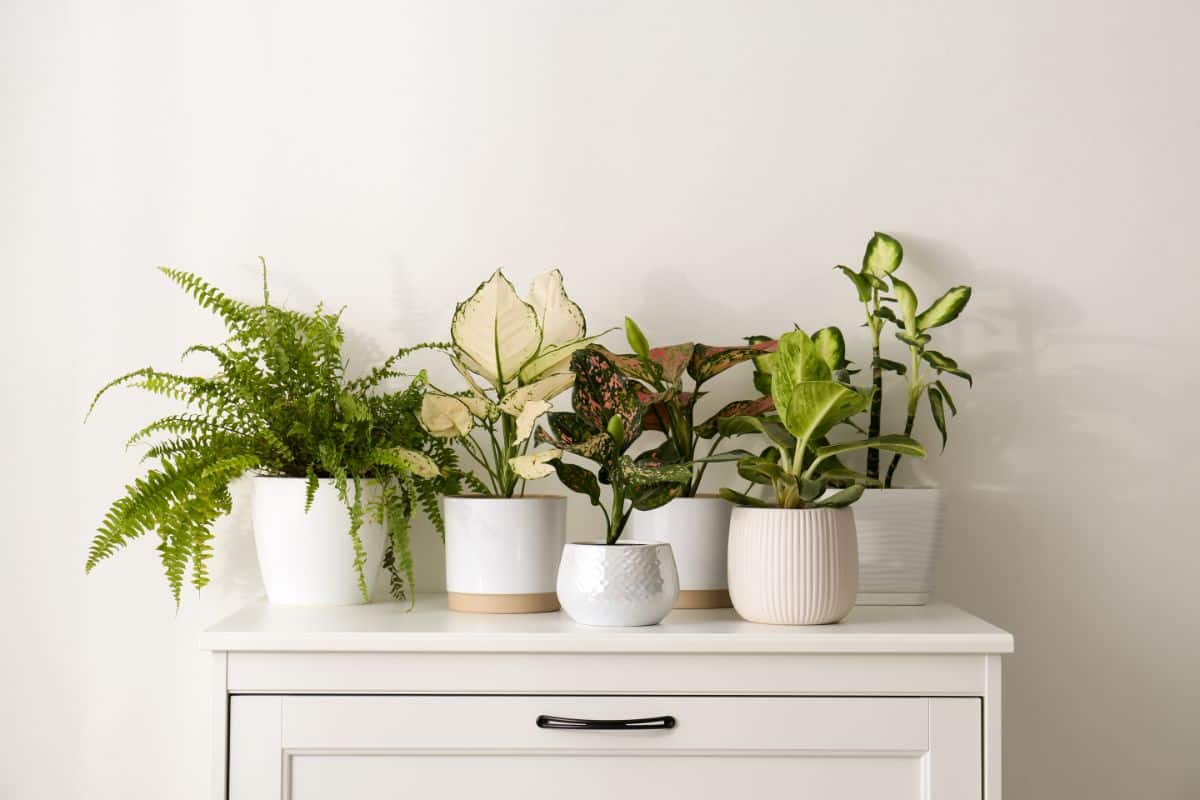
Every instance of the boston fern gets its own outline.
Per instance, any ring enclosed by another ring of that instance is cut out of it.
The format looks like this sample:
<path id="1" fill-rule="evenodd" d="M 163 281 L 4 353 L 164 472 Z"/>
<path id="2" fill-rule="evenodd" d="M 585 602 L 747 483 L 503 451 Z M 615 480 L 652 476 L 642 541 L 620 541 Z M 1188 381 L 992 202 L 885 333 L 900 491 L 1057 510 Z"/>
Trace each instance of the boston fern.
<path id="1" fill-rule="evenodd" d="M 359 379 L 346 378 L 340 312 L 301 313 L 271 304 L 263 261 L 263 299 L 256 305 L 234 300 L 193 274 L 165 267 L 159 269 L 203 306 L 223 318 L 230 338 L 217 345 L 192 345 L 182 356 L 204 356 L 215 362 L 216 372 L 211 378 L 165 372 L 147 366 L 111 381 L 96 394 L 87 415 L 106 392 L 117 386 L 135 387 L 182 402 L 187 411 L 157 419 L 134 434 L 127 444 L 147 444 L 144 460 L 153 464 L 110 508 L 92 542 L 86 565 L 88 571 L 136 538 L 155 530 L 160 538 L 158 550 L 176 604 L 189 566 L 193 587 L 207 585 L 213 523 L 232 510 L 231 482 L 247 473 L 307 480 L 307 505 L 311 504 L 321 479 L 332 479 L 349 517 L 347 525 L 362 596 L 367 599 L 366 553 L 358 533 L 366 517 L 385 520 L 390 540 L 384 557 L 394 597 L 403 598 L 414 582 L 409 532 L 411 518 L 418 505 L 441 530 L 437 494 L 457 491 L 458 462 L 450 444 L 427 435 L 417 418 L 427 381 L 423 372 L 397 393 L 380 390 L 383 381 L 401 376 L 395 365 L 412 350 L 445 346 L 424 345 L 400 351 Z M 378 481 L 383 488 L 378 503 L 366 504 L 363 481 Z"/>

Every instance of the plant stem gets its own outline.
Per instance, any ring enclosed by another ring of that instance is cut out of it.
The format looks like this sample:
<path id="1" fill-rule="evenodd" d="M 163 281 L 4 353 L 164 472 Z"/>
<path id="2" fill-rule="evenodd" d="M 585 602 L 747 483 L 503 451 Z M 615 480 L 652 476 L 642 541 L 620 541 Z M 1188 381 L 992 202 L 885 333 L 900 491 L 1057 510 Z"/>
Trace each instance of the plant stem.
<path id="1" fill-rule="evenodd" d="M 623 491 L 614 484 L 613 491 L 612 512 L 608 518 L 608 529 L 606 537 L 606 544 L 611 545 L 616 543 L 620 536 L 624 526 L 624 500 Z"/>
<path id="2" fill-rule="evenodd" d="M 867 307 L 867 321 L 872 335 L 872 382 L 873 390 L 870 407 L 869 417 L 868 438 L 876 438 L 880 435 L 883 396 L 882 368 L 880 364 L 881 353 L 880 338 L 883 321 L 877 315 L 880 303 L 878 289 L 872 289 L 872 305 Z M 866 459 L 866 473 L 869 478 L 878 479 L 880 467 L 880 451 L 876 448 L 868 448 Z"/>
<path id="3" fill-rule="evenodd" d="M 700 468 L 685 495 L 687 497 L 695 497 L 709 462 L 705 462 Z M 718 434 L 714 440 L 706 455 L 706 458 L 711 457 L 720 443 L 725 437 Z"/>
<path id="4" fill-rule="evenodd" d="M 909 373 L 909 384 L 907 412 L 904 435 L 911 436 L 913 430 L 918 404 L 924 389 L 921 379 L 920 367 L 921 361 L 919 349 L 909 345 L 911 362 Z M 888 468 L 884 482 L 884 488 L 891 488 L 895 472 L 902 457 L 900 453 L 895 453 Z"/>

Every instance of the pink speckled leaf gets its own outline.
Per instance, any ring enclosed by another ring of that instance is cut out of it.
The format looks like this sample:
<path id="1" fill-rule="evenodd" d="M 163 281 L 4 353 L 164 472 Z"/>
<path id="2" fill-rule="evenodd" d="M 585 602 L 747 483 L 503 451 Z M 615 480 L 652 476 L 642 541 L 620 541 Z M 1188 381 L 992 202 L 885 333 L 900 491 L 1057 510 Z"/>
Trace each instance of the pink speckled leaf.
<path id="1" fill-rule="evenodd" d="M 697 383 L 702 383 L 727 369 L 751 358 L 776 351 L 777 340 L 770 340 L 749 345 L 726 347 L 714 347 L 701 344 L 696 344 L 687 371 Z"/>
<path id="2" fill-rule="evenodd" d="M 735 401 L 728 404 L 707 420 L 696 427 L 695 432 L 703 438 L 710 438 L 717 433 L 718 422 L 722 419 L 738 416 L 744 416 L 757 417 L 771 412 L 775 409 L 773 399 L 769 396 L 765 396 L 750 400 Z"/>
<path id="3" fill-rule="evenodd" d="M 606 354 L 595 348 L 587 348 L 576 352 L 572 357 L 571 369 L 576 375 L 575 387 L 572 397 L 573 408 L 587 426 L 597 432 L 605 431 L 610 417 L 619 416 L 623 424 L 626 442 L 632 442 L 641 432 L 645 406 L 640 402 L 634 387 L 618 370 Z"/>

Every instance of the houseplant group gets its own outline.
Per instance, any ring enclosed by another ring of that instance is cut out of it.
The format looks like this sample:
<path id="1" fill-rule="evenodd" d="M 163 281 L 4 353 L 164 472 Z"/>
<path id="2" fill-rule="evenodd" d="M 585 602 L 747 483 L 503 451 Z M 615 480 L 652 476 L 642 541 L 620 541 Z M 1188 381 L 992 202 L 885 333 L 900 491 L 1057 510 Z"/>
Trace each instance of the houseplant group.
<path id="1" fill-rule="evenodd" d="M 868 244 L 860 271 L 838 266 L 853 281 L 871 339 L 870 386 L 854 386 L 844 335 L 835 327 L 748 338 L 744 346 L 714 347 L 691 342 L 655 348 L 632 318 L 624 322 L 630 353 L 616 353 L 598 344 L 557 270 L 539 275 L 524 298 L 499 270 L 454 309 L 450 342 L 405 348 L 357 378 L 348 374 L 339 312 L 298 312 L 271 303 L 264 262 L 262 302 L 235 301 L 193 274 L 164 268 L 162 272 L 224 321 L 229 337 L 217 344 L 192 346 L 184 354 L 210 360 L 208 377 L 141 368 L 104 385 L 91 404 L 119 385 L 138 388 L 183 402 L 185 411 L 150 422 L 129 440 L 147 446 L 148 470 L 112 505 L 91 545 L 87 569 L 152 530 L 176 603 L 189 571 L 197 589 L 207 583 L 213 524 L 234 507 L 233 481 L 253 476 L 255 540 L 268 597 L 274 603 L 323 605 L 367 602 L 378 570 L 386 566 L 393 596 L 412 598 L 415 579 L 408 534 L 414 513 L 422 510 L 446 539 L 448 604 L 455 611 L 508 613 L 563 610 L 578 622 L 594 625 L 656 624 L 674 607 L 734 606 L 745 619 L 780 624 L 820 624 L 838 620 L 859 601 L 923 602 L 941 522 L 938 491 L 892 488 L 901 458 L 926 456 L 913 432 L 924 405 L 945 446 L 948 416 L 957 412 L 944 376 L 972 379 L 953 359 L 932 347 L 933 331 L 957 318 L 971 297 L 969 287 L 954 287 L 921 311 L 912 287 L 895 275 L 903 256 L 898 240 L 878 232 Z M 598 508 L 595 539 L 564 545 L 566 502 L 562 496 L 526 493 L 527 483 L 551 477 Z M 425 372 L 404 376 L 398 363 L 418 348 L 444 351 L 463 382 L 456 390 L 431 384 Z M 700 415 L 710 380 L 743 362 L 753 362 L 743 397 Z M 885 374 L 890 371 L 905 379 L 903 432 L 884 433 Z M 746 485 L 705 497 L 700 490 L 709 463 L 733 462 Z M 907 364 L 883 357 L 888 328 L 907 351 Z M 571 411 L 553 411 L 555 398 L 569 391 Z"/>

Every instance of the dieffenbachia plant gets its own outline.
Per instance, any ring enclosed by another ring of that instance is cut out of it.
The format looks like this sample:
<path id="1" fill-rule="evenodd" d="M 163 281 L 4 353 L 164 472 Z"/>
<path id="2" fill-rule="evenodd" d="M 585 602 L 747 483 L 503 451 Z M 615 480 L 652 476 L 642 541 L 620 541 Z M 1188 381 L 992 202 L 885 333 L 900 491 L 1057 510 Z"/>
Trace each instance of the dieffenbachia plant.
<path id="1" fill-rule="evenodd" d="M 880 435 L 883 403 L 883 371 L 891 371 L 906 378 L 907 396 L 905 435 L 912 434 L 921 398 L 927 395 L 932 418 L 941 436 L 943 450 L 947 440 L 945 408 L 955 415 L 957 410 L 951 394 L 941 379 L 942 372 L 973 382 L 971 376 L 960 368 L 954 359 L 927 347 L 932 338 L 928 331 L 957 319 L 971 297 L 971 287 L 956 286 L 947 291 L 923 311 L 918 312 L 918 301 L 912 288 L 894 274 L 903 261 L 902 243 L 887 234 L 876 232 L 866 246 L 861 270 L 855 271 L 843 265 L 836 266 L 853 282 L 866 313 L 866 324 L 871 333 L 873 393 L 869 410 L 868 437 L 876 437 Z M 909 347 L 909 364 L 883 358 L 881 354 L 881 337 L 887 322 L 897 326 L 896 338 Z M 867 452 L 866 476 L 877 481 L 880 476 L 880 448 L 872 447 Z M 883 481 L 884 487 L 890 487 L 902 454 L 897 452 L 892 458 Z M 935 375 L 931 381 L 923 373 L 923 364 L 933 368 Z M 897 303 L 898 315 L 887 303 Z"/>
<path id="2" fill-rule="evenodd" d="M 698 425 L 695 419 L 697 402 L 707 393 L 702 389 L 710 379 L 738 364 L 773 352 L 777 344 L 774 340 L 761 337 L 748 345 L 720 347 L 691 343 L 651 348 L 644 333 L 633 320 L 626 317 L 625 332 L 633 354 L 615 354 L 598 347 L 631 385 L 647 407 L 643 422 L 643 429 L 662 432 L 666 438 L 650 455 L 659 463 L 691 465 L 696 462 L 696 451 L 701 440 L 712 440 L 707 453 L 712 454 L 724 438 L 718 429 L 718 421 L 737 415 L 758 416 L 774 408 L 768 390 L 756 398 L 730 402 Z M 672 485 L 673 496 L 695 497 L 702 481 L 706 464 L 701 463 L 688 482 Z M 684 386 L 688 377 L 692 385 Z"/>
<path id="3" fill-rule="evenodd" d="M 576 351 L 571 359 L 571 369 L 575 377 L 571 412 L 551 412 L 547 418 L 551 434 L 539 427 L 536 438 L 556 448 L 537 453 L 523 467 L 532 478 L 555 472 L 566 487 L 585 496 L 604 513 L 607 544 L 616 544 L 632 512 L 660 507 L 678 494 L 678 488 L 691 480 L 691 465 L 663 463 L 653 450 L 633 458 L 626 454 L 645 429 L 648 408 L 663 399 L 661 394 L 642 395 L 637 385 L 622 374 L 607 351 L 594 346 Z M 568 453 L 596 464 L 595 472 L 562 459 Z M 605 509 L 601 497 L 600 484 L 609 484 L 612 490 L 609 507 Z"/>
<path id="4" fill-rule="evenodd" d="M 771 446 L 758 456 L 738 452 L 712 457 L 714 461 L 736 460 L 739 475 L 752 483 L 772 486 L 775 507 L 792 509 L 844 507 L 856 501 L 865 489 L 866 477 L 843 466 L 837 458 L 844 453 L 870 448 L 921 457 L 926 453 L 920 444 L 908 435 L 888 435 L 835 443 L 827 438 L 833 429 L 867 408 L 873 391 L 864 391 L 834 378 L 845 358 L 842 349 L 828 346 L 834 338 L 826 336 L 819 342 L 800 329 L 780 336 L 776 353 L 764 359 L 776 414 L 761 416 L 732 416 L 717 423 L 723 435 L 762 434 Z M 752 495 L 726 488 L 720 491 L 723 498 L 740 505 L 771 508 L 772 504 Z M 826 491 L 835 486 L 844 487 L 830 494 Z"/>
<path id="5" fill-rule="evenodd" d="M 467 299 L 457 305 L 452 323 L 452 364 L 467 382 L 467 390 L 459 393 L 432 391 L 426 394 L 421 409 L 421 421 L 432 436 L 459 440 L 469 457 L 481 467 L 485 480 L 467 472 L 462 476 L 478 493 L 512 498 L 544 461 L 528 451 L 535 422 L 551 408 L 551 400 L 571 386 L 575 378 L 569 369 L 571 354 L 597 337 L 587 337 L 584 312 L 565 293 L 561 272 L 554 270 L 534 278 L 527 300 L 522 298 L 499 269 Z M 487 432 L 485 446 L 470 436 L 476 426 Z"/>

